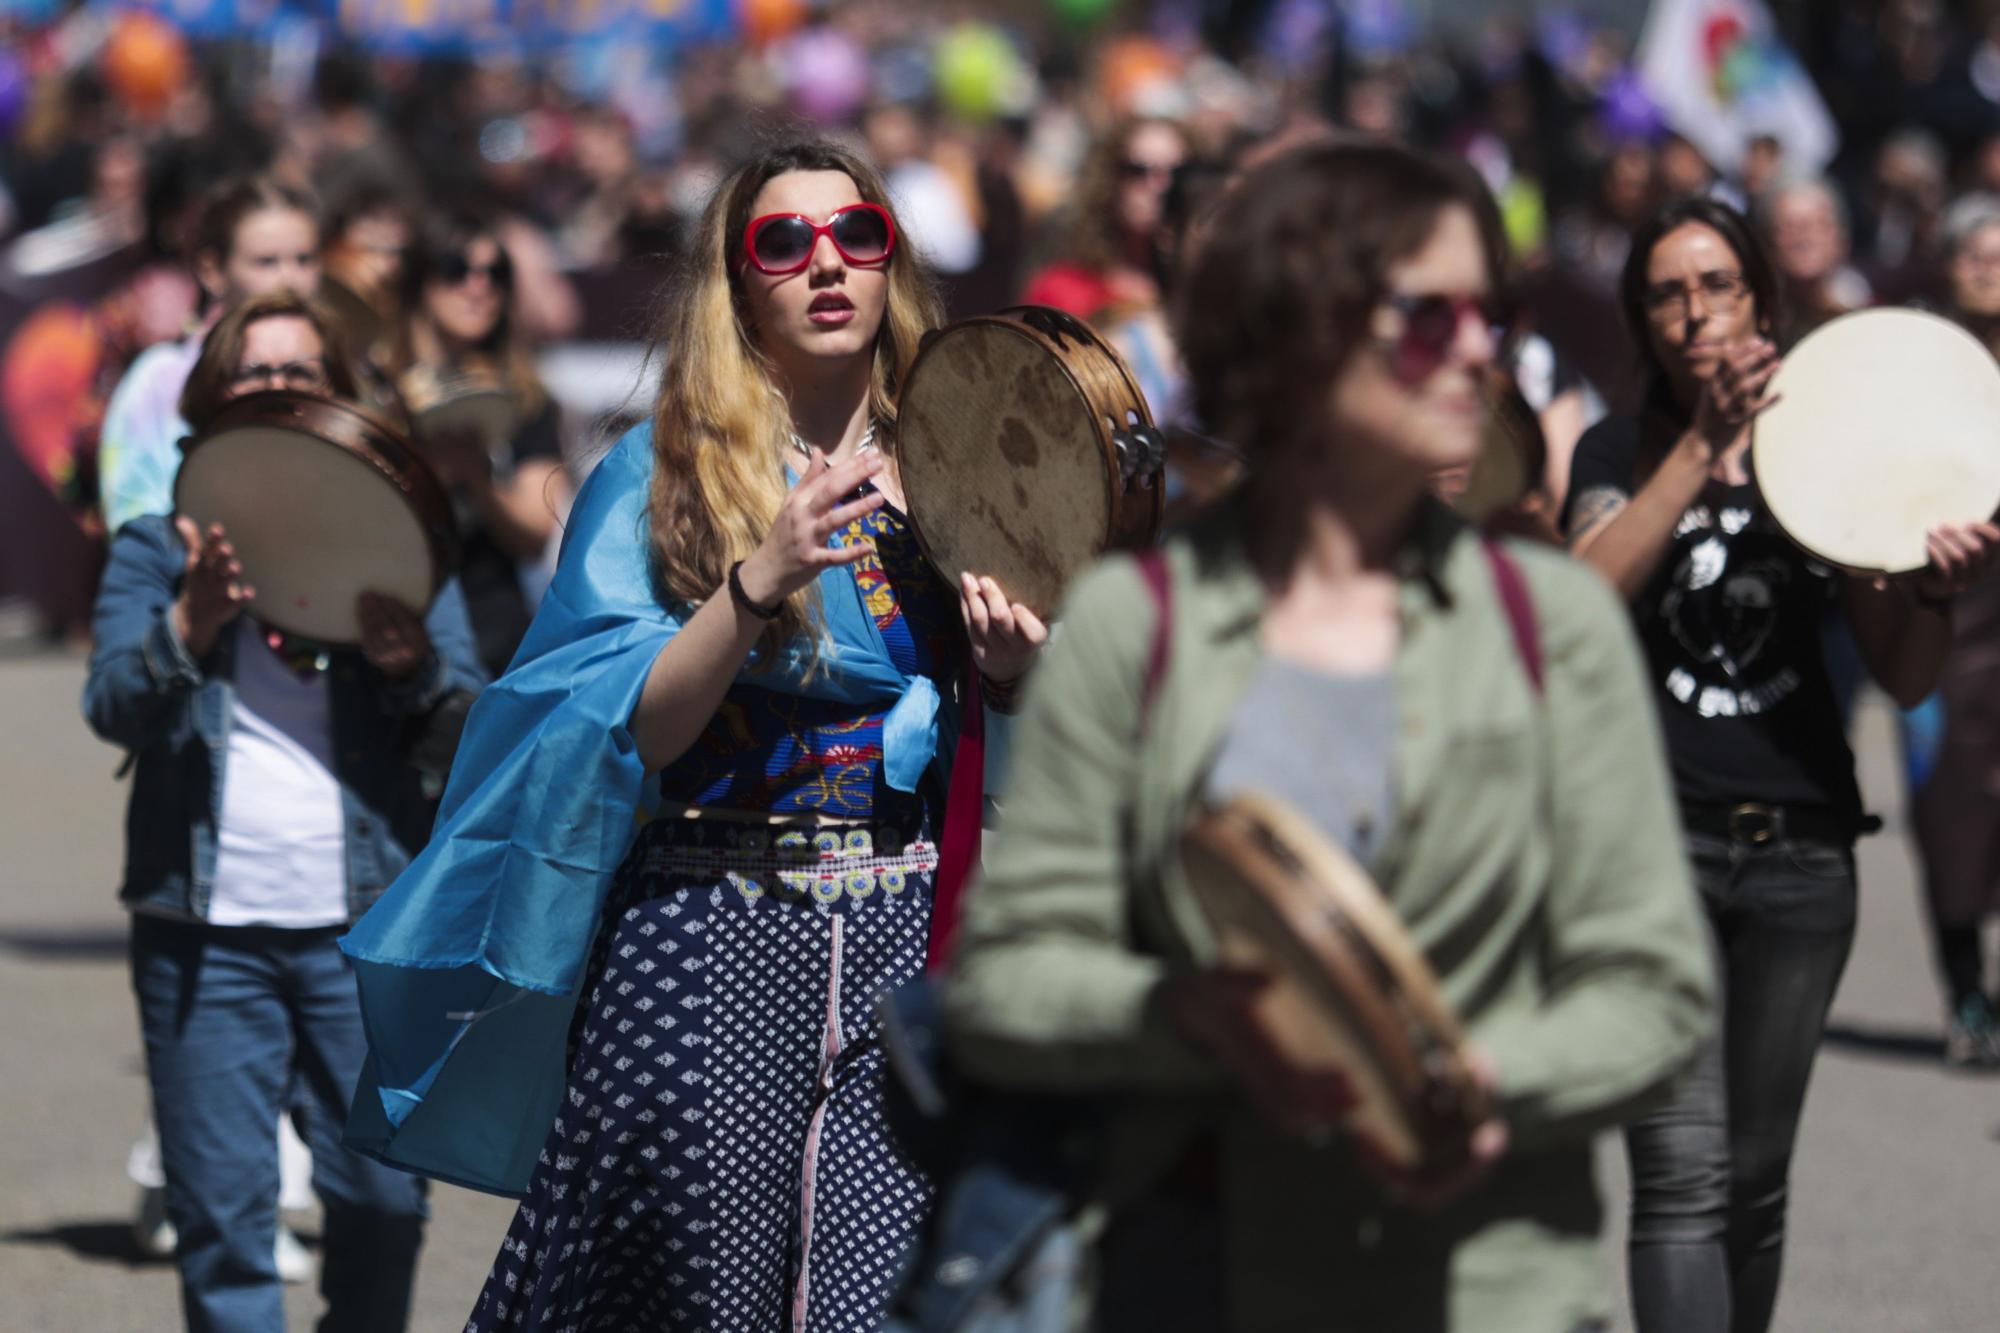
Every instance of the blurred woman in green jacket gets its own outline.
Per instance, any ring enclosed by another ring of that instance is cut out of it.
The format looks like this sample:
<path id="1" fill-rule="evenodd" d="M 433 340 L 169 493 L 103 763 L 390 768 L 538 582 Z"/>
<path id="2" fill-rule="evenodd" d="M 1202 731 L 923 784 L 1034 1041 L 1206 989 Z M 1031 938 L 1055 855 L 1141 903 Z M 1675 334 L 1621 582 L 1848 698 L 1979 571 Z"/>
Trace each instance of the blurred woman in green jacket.
<path id="1" fill-rule="evenodd" d="M 1297 150 L 1258 169 L 1219 205 L 1192 260 L 1179 327 L 1200 416 L 1254 459 L 1246 484 L 1166 547 L 1167 594 L 1153 595 L 1132 558 L 1109 559 L 1077 585 L 1017 722 L 1008 806 L 967 915 L 946 999 L 953 1054 L 972 1076 L 1007 1088 L 1076 1094 L 1110 1109 L 1098 1196 L 1094 1328 L 1434 1330 L 1570 1333 L 1599 1326 L 1608 1309 L 1589 1139 L 1662 1092 L 1710 1027 L 1713 984 L 1668 791 L 1656 723 L 1623 609 L 1596 575 L 1554 553 L 1510 545 L 1499 563 L 1525 582 L 1535 624 L 1510 616 L 1481 539 L 1428 495 L 1428 478 L 1476 453 L 1483 411 L 1478 378 L 1499 350 L 1502 246 L 1491 200 L 1469 172 L 1388 146 L 1348 143 Z M 1179 835 L 1202 803 L 1253 786 L 1280 794 L 1371 870 L 1437 973 L 1492 1087 L 1496 1116 L 1475 1131 L 1473 1162 L 1444 1179 L 1390 1179 L 1364 1169 L 1352 1143 L 1296 1131 L 1334 1117 L 1347 1090 L 1279 1069 L 1248 1017 L 1259 977 L 1221 970 L 1175 852 Z"/>

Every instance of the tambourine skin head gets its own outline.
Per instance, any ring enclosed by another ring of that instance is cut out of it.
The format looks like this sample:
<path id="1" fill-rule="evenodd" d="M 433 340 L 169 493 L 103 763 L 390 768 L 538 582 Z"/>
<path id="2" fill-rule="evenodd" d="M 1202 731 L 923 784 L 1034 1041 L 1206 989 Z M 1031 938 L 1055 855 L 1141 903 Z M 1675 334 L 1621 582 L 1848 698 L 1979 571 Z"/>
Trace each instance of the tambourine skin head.
<path id="1" fill-rule="evenodd" d="M 1180 853 L 1190 887 L 1214 930 L 1220 961 L 1270 976 L 1255 1013 L 1270 1044 L 1297 1070 L 1342 1073 L 1357 1094 L 1346 1127 L 1367 1135 L 1393 1164 L 1411 1170 L 1436 1170 L 1468 1154 L 1471 1129 L 1487 1116 L 1486 1100 L 1463 1054 L 1463 1039 L 1438 990 L 1436 978 L 1365 871 L 1281 802 L 1263 793 L 1244 793 L 1199 815 L 1183 836 Z"/>
<path id="2" fill-rule="evenodd" d="M 352 646 L 361 641 L 356 601 L 365 590 L 391 597 L 420 612 L 427 611 L 455 559 L 444 493 L 425 465 L 380 422 L 354 405 L 305 394 L 260 393 L 232 402 L 191 446 L 175 483 L 175 511 L 202 526 L 222 523 L 257 596 L 252 609 L 259 619 L 289 633 L 332 646 Z"/>
<path id="3" fill-rule="evenodd" d="M 1541 481 L 1546 461 L 1546 445 L 1539 421 L 1507 374 L 1496 371 L 1483 386 L 1484 418 L 1479 455 L 1446 497 L 1455 509 L 1477 525 L 1520 503 Z"/>
<path id="4" fill-rule="evenodd" d="M 1127 527 L 1143 525 L 1147 541 L 1157 532 L 1160 489 L 1156 484 L 1140 509 L 1127 497 L 1110 436 L 1129 421 L 1151 422 L 1115 353 L 1078 322 L 1047 331 L 1012 312 L 967 320 L 927 336 L 899 397 L 896 443 L 902 485 L 917 538 L 934 566 L 953 586 L 965 572 L 993 577 L 1008 597 L 1047 618 L 1053 615 L 1071 578 L 1106 548 L 1124 541 Z"/>
<path id="5" fill-rule="evenodd" d="M 1977 339 L 1946 319 L 1914 310 L 1880 309 L 1845 315 L 1815 330 L 1788 354 L 1767 390 L 1779 399 L 1757 417 L 1754 427 L 1751 469 L 1772 517 L 1799 546 L 1829 565 L 1863 574 L 1905 574 L 1927 566 L 1926 534 L 1937 525 L 1987 520 L 2000 510 L 2000 367 Z"/>

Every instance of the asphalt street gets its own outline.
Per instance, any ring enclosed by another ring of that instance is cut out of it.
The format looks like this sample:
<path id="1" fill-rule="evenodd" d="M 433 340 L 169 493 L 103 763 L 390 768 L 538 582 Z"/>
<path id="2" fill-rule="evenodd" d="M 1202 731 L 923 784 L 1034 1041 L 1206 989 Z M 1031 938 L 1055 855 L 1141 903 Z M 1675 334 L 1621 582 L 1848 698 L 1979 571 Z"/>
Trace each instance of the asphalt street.
<path id="1" fill-rule="evenodd" d="M 114 776 L 121 756 L 89 735 L 77 712 L 83 658 L 0 638 L 0 851 L 0 1124 L 0 1329 L 33 1333 L 134 1333 L 178 1327 L 177 1284 L 170 1264 L 139 1259 L 129 1231 L 136 1190 L 125 1174 L 127 1151 L 144 1118 L 145 1087 L 125 960 L 126 922 L 115 901 L 126 787 Z M 1957 1076 L 1942 1068 L 1940 1017 L 1901 817 L 1890 720 L 1881 706 L 1867 707 L 1858 726 L 1865 789 L 1890 828 L 1862 848 L 1863 922 L 1810 1100 L 1795 1168 L 1791 1253 L 1777 1327 L 1790 1333 L 1986 1333 L 2000 1327 L 2000 1079 Z M 440 1185 L 418 1283 L 417 1330 L 459 1328 L 510 1216 L 508 1202 Z M 288 1289 L 291 1327 L 309 1329 L 320 1308 L 313 1286 Z M 1606 1148 L 1603 1178 L 1616 1215 L 1624 1206 L 1619 1156 Z M 1616 1241 L 1607 1244 L 1607 1273 L 1617 1282 Z M 299 1225 L 310 1240 L 317 1224 L 308 1214 Z"/>

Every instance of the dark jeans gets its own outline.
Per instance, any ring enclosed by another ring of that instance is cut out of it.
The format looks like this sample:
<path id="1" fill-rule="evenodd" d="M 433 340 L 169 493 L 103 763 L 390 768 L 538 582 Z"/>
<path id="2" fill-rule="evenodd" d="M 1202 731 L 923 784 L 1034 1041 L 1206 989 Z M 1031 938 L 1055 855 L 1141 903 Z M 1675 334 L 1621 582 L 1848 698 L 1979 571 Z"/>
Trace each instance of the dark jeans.
<path id="1" fill-rule="evenodd" d="M 284 1328 L 282 1292 L 272 1259 L 278 1200 L 277 1121 L 297 1078 L 293 1102 L 305 1108 L 305 1138 L 313 1153 L 313 1184 L 325 1208 L 325 1250 L 320 1287 L 329 1307 L 320 1333 L 395 1333 L 406 1326 L 426 1208 L 421 1180 L 355 1155 L 340 1143 L 343 1125 L 366 1050 L 352 968 L 334 944 L 343 927 L 297 930 L 209 926 L 134 915 L 130 958 L 166 1178 L 168 1216 L 176 1227 L 185 1319 L 195 1333 L 270 1333 Z"/>
<path id="2" fill-rule="evenodd" d="M 1779 1285 L 1790 1160 L 1814 1056 L 1852 941 L 1857 911 L 1853 854 L 1847 845 L 1784 838 L 1759 847 L 1690 833 L 1689 851 L 1711 931 L 1723 1004 L 1722 1026 L 1667 1104 L 1629 1127 L 1627 1137 L 1633 1184 L 1630 1266 L 1631 1294 L 1638 1333 L 1762 1333 L 1769 1325 Z"/>

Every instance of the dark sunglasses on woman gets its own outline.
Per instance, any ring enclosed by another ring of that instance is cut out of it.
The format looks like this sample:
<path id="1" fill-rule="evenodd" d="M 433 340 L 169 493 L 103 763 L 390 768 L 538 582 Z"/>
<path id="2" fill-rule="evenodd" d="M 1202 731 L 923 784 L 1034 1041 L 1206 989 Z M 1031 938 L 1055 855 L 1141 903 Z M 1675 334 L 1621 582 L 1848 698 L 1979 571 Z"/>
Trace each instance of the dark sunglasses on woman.
<path id="1" fill-rule="evenodd" d="M 503 251 L 491 263 L 474 266 L 464 252 L 451 251 L 437 255 L 431 269 L 436 280 L 448 286 L 459 286 L 475 274 L 483 274 L 493 286 L 503 290 L 512 287 L 513 269 L 510 257 Z"/>
<path id="2" fill-rule="evenodd" d="M 747 263 L 766 275 L 780 276 L 801 271 L 808 265 L 821 235 L 827 236 L 842 259 L 850 265 L 864 267 L 885 263 L 894 249 L 896 238 L 894 225 L 886 209 L 871 203 L 858 203 L 838 209 L 821 225 L 798 213 L 765 214 L 750 221 L 744 232 L 743 253 L 738 264 Z"/>

